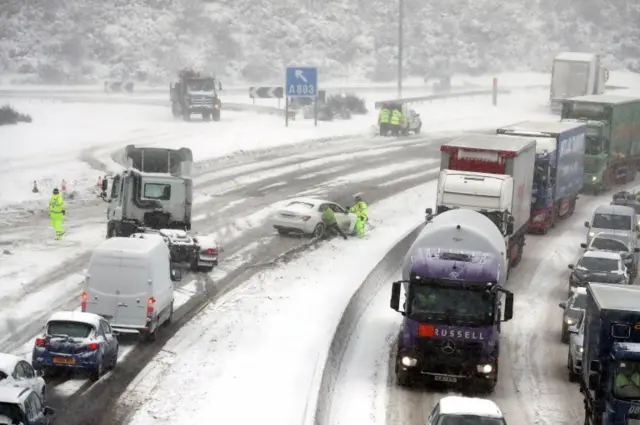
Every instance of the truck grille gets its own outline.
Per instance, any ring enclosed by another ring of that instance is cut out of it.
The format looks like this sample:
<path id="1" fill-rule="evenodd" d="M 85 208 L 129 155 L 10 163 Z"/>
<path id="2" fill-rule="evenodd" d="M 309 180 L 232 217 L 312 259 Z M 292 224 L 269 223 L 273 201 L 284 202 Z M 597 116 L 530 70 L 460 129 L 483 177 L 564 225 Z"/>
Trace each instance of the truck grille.
<path id="1" fill-rule="evenodd" d="M 193 106 L 202 106 L 213 105 L 213 98 L 201 97 L 192 97 L 190 101 L 190 105 Z"/>
<path id="2" fill-rule="evenodd" d="M 423 361 L 421 363 L 423 372 L 449 373 L 466 374 L 475 371 L 475 367 L 481 359 L 483 347 L 482 343 L 446 340 L 436 340 L 428 338 L 419 338 L 417 342 L 417 347 L 421 355 Z M 452 351 L 445 352 L 443 349 L 447 342 L 452 343 L 454 347 Z"/>

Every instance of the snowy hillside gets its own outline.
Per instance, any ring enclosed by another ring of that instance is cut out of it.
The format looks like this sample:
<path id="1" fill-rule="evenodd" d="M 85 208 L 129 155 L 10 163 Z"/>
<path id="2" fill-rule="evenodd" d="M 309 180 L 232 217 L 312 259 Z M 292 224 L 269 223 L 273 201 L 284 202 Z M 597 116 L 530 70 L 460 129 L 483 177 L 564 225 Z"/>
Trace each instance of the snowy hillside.
<path id="1" fill-rule="evenodd" d="M 323 80 L 340 79 L 385 81 L 395 78 L 398 0 L 273 0 L 3 0 L 0 4 L 0 74 L 5 82 L 20 80 L 34 82 L 86 82 L 125 75 L 140 81 L 164 82 L 177 69 L 186 65 L 214 70 L 229 81 L 280 82 L 283 67 L 294 62 L 321 66 Z M 603 52 L 610 67 L 629 67 L 639 70 L 640 58 L 640 3 L 631 1 L 571 0 L 461 0 L 454 2 L 427 2 L 420 0 L 405 0 L 406 73 L 416 76 L 432 75 L 449 70 L 459 73 L 475 73 L 505 70 L 548 70 L 554 53 L 564 50 Z"/>

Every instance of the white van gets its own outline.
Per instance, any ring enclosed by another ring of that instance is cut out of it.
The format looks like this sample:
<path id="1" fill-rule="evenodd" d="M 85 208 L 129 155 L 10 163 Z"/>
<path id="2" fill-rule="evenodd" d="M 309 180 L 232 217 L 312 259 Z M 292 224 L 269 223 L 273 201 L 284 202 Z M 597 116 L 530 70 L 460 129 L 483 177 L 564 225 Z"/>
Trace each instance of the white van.
<path id="1" fill-rule="evenodd" d="M 116 333 L 139 333 L 144 340 L 154 340 L 157 328 L 164 323 L 169 324 L 173 319 L 174 282 L 181 279 L 180 270 L 172 270 L 169 250 L 162 237 L 158 235 L 150 234 L 143 238 L 134 238 L 116 237 L 105 240 L 93 252 L 84 284 L 84 291 L 82 295 L 82 311 L 97 314 L 105 318 Z"/>

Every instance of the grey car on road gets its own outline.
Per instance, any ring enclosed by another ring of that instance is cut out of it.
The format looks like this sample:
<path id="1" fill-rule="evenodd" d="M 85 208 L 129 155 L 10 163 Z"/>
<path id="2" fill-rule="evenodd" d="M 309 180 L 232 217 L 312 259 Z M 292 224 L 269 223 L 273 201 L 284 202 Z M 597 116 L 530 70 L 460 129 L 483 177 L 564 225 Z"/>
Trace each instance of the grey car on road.
<path id="1" fill-rule="evenodd" d="M 582 368 L 584 349 L 584 312 L 580 318 L 577 324 L 570 327 L 569 331 L 571 335 L 568 351 L 567 366 L 569 373 L 569 382 L 576 382 L 579 378 Z"/>

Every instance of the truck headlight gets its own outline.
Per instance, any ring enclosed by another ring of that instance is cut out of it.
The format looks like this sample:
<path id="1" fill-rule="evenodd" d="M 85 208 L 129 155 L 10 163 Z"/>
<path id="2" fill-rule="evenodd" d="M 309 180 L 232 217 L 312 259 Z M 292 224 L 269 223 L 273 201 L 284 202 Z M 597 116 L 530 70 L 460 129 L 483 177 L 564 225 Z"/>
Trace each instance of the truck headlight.
<path id="1" fill-rule="evenodd" d="M 592 182 L 596 182 L 598 180 L 597 176 L 592 176 L 591 180 Z"/>
<path id="2" fill-rule="evenodd" d="M 488 374 L 492 372 L 493 368 L 492 369 L 492 365 L 488 364 L 480 364 L 482 365 L 477 365 L 477 371 L 480 373 Z"/>
<path id="3" fill-rule="evenodd" d="M 574 320 L 570 318 L 566 318 L 565 320 L 566 324 L 571 325 L 575 324 L 574 323 Z"/>
<path id="4" fill-rule="evenodd" d="M 401 359 L 402 364 L 407 367 L 412 367 L 416 365 L 417 363 L 417 359 L 411 357 L 405 356 Z"/>
<path id="5" fill-rule="evenodd" d="M 584 352 L 584 348 L 581 346 L 577 346 L 577 349 L 578 353 L 582 353 Z"/>
<path id="6" fill-rule="evenodd" d="M 589 238 L 593 238 L 595 235 L 595 233 L 593 232 L 589 232 Z"/>

